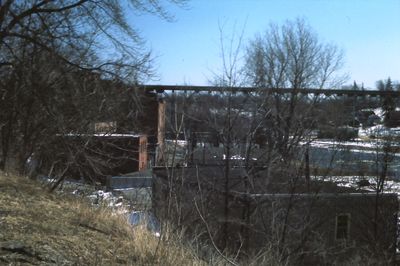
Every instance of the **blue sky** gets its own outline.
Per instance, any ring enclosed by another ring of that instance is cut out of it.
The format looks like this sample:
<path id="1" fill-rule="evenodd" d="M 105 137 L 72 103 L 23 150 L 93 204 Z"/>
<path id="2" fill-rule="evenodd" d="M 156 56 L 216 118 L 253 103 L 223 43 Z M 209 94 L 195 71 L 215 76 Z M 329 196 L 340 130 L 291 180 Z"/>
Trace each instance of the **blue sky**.
<path id="1" fill-rule="evenodd" d="M 133 15 L 129 21 L 139 30 L 156 57 L 155 62 L 158 79 L 147 83 L 156 84 L 180 85 L 184 84 L 197 85 L 209 85 L 208 81 L 212 78 L 212 72 L 218 71 L 221 64 L 219 34 L 219 24 L 224 25 L 224 32 L 231 34 L 234 24 L 239 32 L 244 26 L 244 45 L 258 33 L 263 33 L 271 22 L 281 24 L 289 19 L 304 18 L 317 34 L 320 40 L 334 43 L 345 52 L 345 64 L 343 71 L 349 74 L 349 84 L 355 80 L 358 84 L 363 82 L 366 87 L 374 88 L 377 80 L 386 78 L 390 76 L 393 80 L 400 80 L 400 0 L 277 0 L 192 0 L 183 8 L 165 4 L 166 9 L 175 16 L 175 22 L 168 22 L 152 15 Z"/>

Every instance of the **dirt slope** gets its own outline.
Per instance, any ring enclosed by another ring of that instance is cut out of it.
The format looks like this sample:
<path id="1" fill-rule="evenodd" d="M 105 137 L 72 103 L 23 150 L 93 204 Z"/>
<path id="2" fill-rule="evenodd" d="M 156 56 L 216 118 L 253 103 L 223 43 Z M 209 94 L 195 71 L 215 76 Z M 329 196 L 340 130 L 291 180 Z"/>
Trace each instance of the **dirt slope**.
<path id="1" fill-rule="evenodd" d="M 123 217 L 113 214 L 105 208 L 99 208 L 95 209 L 82 199 L 78 199 L 71 196 L 52 194 L 46 192 L 38 183 L 23 177 L 8 176 L 0 172 L 0 265 L 114 265 L 118 264 L 125 265 L 199 265 L 204 264 L 194 256 L 192 252 L 182 247 L 170 237 L 157 238 L 142 229 L 132 229 Z"/>

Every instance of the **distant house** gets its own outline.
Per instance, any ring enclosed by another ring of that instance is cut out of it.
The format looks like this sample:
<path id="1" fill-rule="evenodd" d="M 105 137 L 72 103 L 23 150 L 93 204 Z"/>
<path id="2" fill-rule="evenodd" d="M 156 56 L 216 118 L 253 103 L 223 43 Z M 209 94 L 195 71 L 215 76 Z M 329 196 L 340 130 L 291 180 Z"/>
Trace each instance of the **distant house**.
<path id="1" fill-rule="evenodd" d="M 41 154 L 43 162 L 47 162 L 44 168 L 49 172 L 57 169 L 59 173 L 65 171 L 65 175 L 77 179 L 82 177 L 88 180 L 97 181 L 105 184 L 107 176 L 114 176 L 133 172 L 146 170 L 148 167 L 147 136 L 143 134 L 133 134 L 99 133 L 97 134 L 69 134 L 59 135 L 51 145 L 51 149 L 47 149 L 45 154 Z"/>
<path id="2" fill-rule="evenodd" d="M 360 110 L 356 113 L 356 117 L 359 122 L 364 126 L 362 127 L 370 127 L 378 124 L 381 123 L 381 117 L 376 114 L 374 109 L 368 108 Z"/>
<path id="3" fill-rule="evenodd" d="M 137 134 L 138 132 L 147 136 L 147 143 L 148 159 L 152 166 L 163 162 L 164 147 L 165 139 L 165 112 L 166 104 L 162 98 L 159 98 L 157 94 L 150 92 L 141 92 L 140 99 L 140 103 L 125 101 L 121 98 L 121 103 L 117 102 L 116 105 L 121 105 L 121 114 L 111 121 L 106 120 L 93 122 L 95 133 L 105 133 L 128 134 Z M 133 118 L 132 116 L 131 110 L 132 105 L 139 109 Z M 129 92 L 133 94 L 135 92 L 131 91 Z"/>
<path id="4" fill-rule="evenodd" d="M 38 161 L 42 162 L 39 171 L 44 174 L 52 176 L 66 175 L 75 179 L 83 178 L 88 181 L 99 181 L 105 184 L 106 177 L 126 174 L 147 169 L 152 165 L 163 161 L 164 138 L 165 132 L 165 104 L 156 93 L 148 92 L 135 88 L 128 88 L 122 84 L 120 89 L 107 97 L 108 107 L 101 111 L 96 103 L 86 105 L 87 112 L 93 112 L 94 116 L 89 116 L 85 123 L 72 123 L 66 124 L 62 131 L 46 143 L 46 147 L 36 154 Z M 74 113 L 73 111 L 66 121 L 73 121 Z M 103 104 L 100 100 L 99 105 Z"/>
<path id="5" fill-rule="evenodd" d="M 229 170 L 229 188 L 227 192 L 224 167 L 196 167 L 173 169 L 157 168 L 153 170 L 153 207 L 157 217 L 162 220 L 167 219 L 185 227 L 188 233 L 207 240 L 211 234 L 216 244 L 234 251 L 240 250 L 243 255 L 256 254 L 268 246 L 274 246 L 284 251 L 298 265 L 318 265 L 327 259 L 338 261 L 358 252 L 381 252 L 390 257 L 395 255 L 398 205 L 397 195 L 369 193 L 353 189 L 340 187 L 328 182 L 307 182 L 298 180 L 297 186 L 291 188 L 290 184 L 279 179 L 265 179 L 262 172 L 249 179 L 244 168 L 233 168 Z M 169 208 L 169 195 L 173 195 L 174 207 Z"/>
<path id="6" fill-rule="evenodd" d="M 150 164 L 155 165 L 163 161 L 162 157 L 164 148 L 165 136 L 165 112 L 166 104 L 163 99 L 159 97 L 156 93 L 139 90 L 129 89 L 124 88 L 127 90 L 113 98 L 114 103 L 118 111 L 113 117 L 109 117 L 107 113 L 102 117 L 99 117 L 97 121 L 92 122 L 90 131 L 97 133 L 133 134 L 143 134 L 147 136 L 148 146 L 148 159 Z M 133 100 L 135 97 L 131 95 L 136 95 L 137 99 Z"/>

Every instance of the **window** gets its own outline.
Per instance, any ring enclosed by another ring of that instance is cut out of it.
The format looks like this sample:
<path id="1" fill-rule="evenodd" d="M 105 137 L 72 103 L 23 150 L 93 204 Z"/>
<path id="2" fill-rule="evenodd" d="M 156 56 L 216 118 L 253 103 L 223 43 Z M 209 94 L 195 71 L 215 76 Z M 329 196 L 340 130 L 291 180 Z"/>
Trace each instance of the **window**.
<path id="1" fill-rule="evenodd" d="M 340 214 L 336 216 L 336 222 L 335 239 L 338 240 L 345 240 L 349 238 L 350 222 L 350 214 L 346 213 L 347 214 Z"/>
<path id="2" fill-rule="evenodd" d="M 113 133 L 115 132 L 117 127 L 117 123 L 114 121 L 110 122 L 98 122 L 94 123 L 95 131 L 95 133 Z"/>

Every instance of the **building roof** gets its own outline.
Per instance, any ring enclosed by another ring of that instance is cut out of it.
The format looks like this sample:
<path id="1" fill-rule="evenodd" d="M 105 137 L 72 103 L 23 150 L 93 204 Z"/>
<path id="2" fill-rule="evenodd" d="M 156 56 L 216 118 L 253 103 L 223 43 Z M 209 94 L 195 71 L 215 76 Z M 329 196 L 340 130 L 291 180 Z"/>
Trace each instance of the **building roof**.
<path id="1" fill-rule="evenodd" d="M 234 167 L 229 169 L 229 190 L 242 194 L 248 190 L 253 195 L 262 195 L 291 194 L 326 194 L 324 195 L 343 193 L 351 194 L 356 193 L 365 193 L 368 192 L 361 189 L 346 187 L 341 187 L 332 182 L 317 180 L 313 180 L 307 181 L 303 176 L 293 177 L 289 177 L 284 174 L 274 173 L 269 172 L 268 169 L 247 170 L 243 167 Z M 215 165 L 211 166 L 197 166 L 174 168 L 157 167 L 153 169 L 153 177 L 167 181 L 172 174 L 178 180 L 184 180 L 186 185 L 196 187 L 199 181 L 203 185 L 215 190 L 225 191 L 225 169 L 223 165 Z"/>

